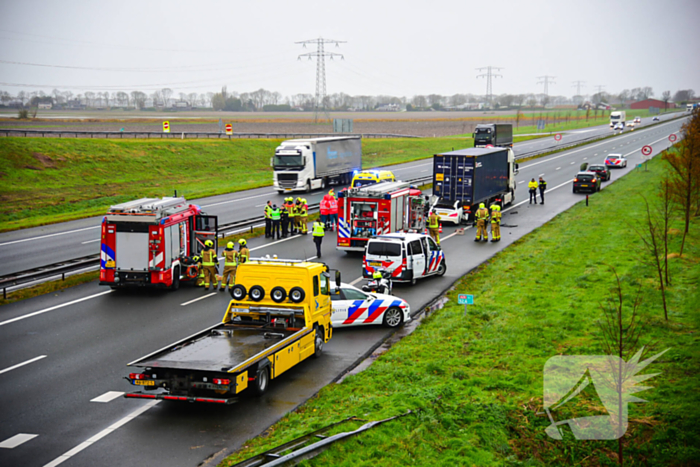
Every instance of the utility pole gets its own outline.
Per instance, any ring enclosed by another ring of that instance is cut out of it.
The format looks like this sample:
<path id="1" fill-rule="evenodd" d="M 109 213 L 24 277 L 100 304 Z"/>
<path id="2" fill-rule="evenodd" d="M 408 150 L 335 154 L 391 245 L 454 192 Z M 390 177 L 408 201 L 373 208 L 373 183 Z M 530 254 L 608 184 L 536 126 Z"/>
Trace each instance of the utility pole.
<path id="1" fill-rule="evenodd" d="M 594 87 L 598 88 L 597 89 L 597 93 L 601 93 L 603 90 L 605 86 L 603 85 L 595 85 Z"/>
<path id="2" fill-rule="evenodd" d="M 574 81 L 572 85 L 572 87 L 576 87 L 577 89 L 577 94 L 575 95 L 581 96 L 581 88 L 585 83 L 585 81 L 580 81 L 580 80 L 578 81 Z"/>
<path id="3" fill-rule="evenodd" d="M 335 44 L 338 48 L 340 43 L 345 43 L 345 41 L 341 41 L 319 38 L 294 43 L 302 44 L 305 49 L 307 44 L 317 44 L 317 51 L 299 55 L 297 60 L 301 60 L 301 57 L 306 57 L 310 60 L 315 57 L 317 59 L 316 90 L 314 108 L 314 121 L 318 124 L 319 111 L 323 112 L 327 120 L 331 119 L 325 102 L 326 92 L 325 61 L 325 57 L 332 59 L 337 56 L 344 60 L 343 55 L 324 51 L 324 44 Z"/>
<path id="4" fill-rule="evenodd" d="M 544 91 L 545 99 L 544 97 L 543 107 L 545 107 L 549 100 L 548 97 L 548 90 L 549 84 L 555 84 L 555 82 L 551 80 L 556 77 L 553 76 L 546 75 L 538 77 L 537 78 L 541 80 L 536 84 L 544 84 Z"/>
<path id="5" fill-rule="evenodd" d="M 476 77 L 485 77 L 487 80 L 487 88 L 486 95 L 487 101 L 493 108 L 492 78 L 502 77 L 502 75 L 493 73 L 493 70 L 498 71 L 504 69 L 500 67 L 487 66 L 487 67 L 476 68 L 477 71 L 487 70 L 486 73 L 481 74 Z"/>

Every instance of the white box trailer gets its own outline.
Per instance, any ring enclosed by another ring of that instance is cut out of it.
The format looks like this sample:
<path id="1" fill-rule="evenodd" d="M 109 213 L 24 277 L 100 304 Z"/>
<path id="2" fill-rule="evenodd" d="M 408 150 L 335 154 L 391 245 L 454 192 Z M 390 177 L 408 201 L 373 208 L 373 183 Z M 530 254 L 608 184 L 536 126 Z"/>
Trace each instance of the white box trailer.
<path id="1" fill-rule="evenodd" d="M 274 188 L 279 193 L 301 191 L 309 192 L 315 189 L 322 189 L 332 183 L 341 184 L 349 184 L 355 170 L 362 170 L 362 149 L 360 136 L 344 136 L 342 137 L 331 137 L 289 140 L 282 142 L 280 146 L 276 148 L 271 164 L 274 170 L 273 181 Z"/>

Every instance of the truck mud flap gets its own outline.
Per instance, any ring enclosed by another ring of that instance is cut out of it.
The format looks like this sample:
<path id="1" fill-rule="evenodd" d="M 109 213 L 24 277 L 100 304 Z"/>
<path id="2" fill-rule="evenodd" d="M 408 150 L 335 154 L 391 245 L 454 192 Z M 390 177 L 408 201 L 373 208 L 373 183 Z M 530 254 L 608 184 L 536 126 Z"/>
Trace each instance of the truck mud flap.
<path id="1" fill-rule="evenodd" d="M 125 393 L 123 397 L 127 398 L 150 399 L 190 402 L 207 403 L 213 403 L 227 405 L 235 403 L 238 399 L 237 397 L 225 398 L 198 397 L 184 396 L 180 396 L 165 394 L 148 394 L 140 392 L 136 392 L 134 393 Z"/>

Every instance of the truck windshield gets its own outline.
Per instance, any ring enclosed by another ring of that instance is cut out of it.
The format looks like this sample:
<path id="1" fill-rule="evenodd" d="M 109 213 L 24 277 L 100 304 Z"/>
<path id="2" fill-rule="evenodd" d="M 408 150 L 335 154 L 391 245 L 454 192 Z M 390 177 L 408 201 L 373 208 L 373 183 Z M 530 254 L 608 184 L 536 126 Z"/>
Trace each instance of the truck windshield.
<path id="1" fill-rule="evenodd" d="M 477 128 L 476 131 L 477 134 L 489 134 L 491 133 L 491 129 L 485 128 Z"/>
<path id="2" fill-rule="evenodd" d="M 401 256 L 401 245 L 396 243 L 374 242 L 370 242 L 368 246 L 367 255 L 386 256 Z"/>
<path id="3" fill-rule="evenodd" d="M 302 155 L 285 155 L 281 156 L 275 154 L 273 163 L 275 167 L 297 167 L 302 166 Z"/>

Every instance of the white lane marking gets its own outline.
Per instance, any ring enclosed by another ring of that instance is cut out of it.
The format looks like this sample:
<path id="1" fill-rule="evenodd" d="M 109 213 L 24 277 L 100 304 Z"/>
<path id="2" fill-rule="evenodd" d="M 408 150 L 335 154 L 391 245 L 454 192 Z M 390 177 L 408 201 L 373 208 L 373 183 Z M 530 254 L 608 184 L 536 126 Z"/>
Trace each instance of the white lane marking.
<path id="1" fill-rule="evenodd" d="M 575 161 L 573 161 L 569 164 L 571 165 L 575 164 Z"/>
<path id="2" fill-rule="evenodd" d="M 399 168 L 391 170 L 392 172 L 396 172 L 396 171 L 413 169 L 433 164 L 431 161 L 430 163 L 426 163 L 407 167 Z"/>
<path id="3" fill-rule="evenodd" d="M 0 243 L 0 246 L 10 245 L 35 240 L 43 239 L 52 237 L 57 236 L 65 235 L 83 231 L 101 228 L 101 226 L 95 226 L 91 227 L 69 231 L 35 237 L 6 242 L 4 243 Z"/>
<path id="4" fill-rule="evenodd" d="M 594 156 L 597 156 L 598 154 L 599 153 L 595 153 Z"/>
<path id="5" fill-rule="evenodd" d="M 206 208 L 216 206 L 233 203 L 242 201 L 261 197 L 266 196 L 274 195 L 278 193 L 275 192 L 270 192 L 268 193 L 242 198 L 226 201 L 201 206 L 202 208 Z"/>
<path id="6" fill-rule="evenodd" d="M 211 293 L 206 295 L 192 300 L 181 304 L 181 306 L 185 306 L 210 297 L 216 295 L 216 292 Z"/>
<path id="7" fill-rule="evenodd" d="M 121 397 L 124 393 L 125 392 L 113 391 L 109 391 L 104 394 L 95 398 L 91 399 L 90 402 L 95 402 L 106 403 L 110 402 L 115 399 Z"/>
<path id="8" fill-rule="evenodd" d="M 318 257 L 314 255 L 314 256 L 308 258 L 304 261 L 310 261 L 317 258 Z"/>
<path id="9" fill-rule="evenodd" d="M 520 184 L 524 183 L 524 180 L 520 181 L 517 183 Z"/>
<path id="10" fill-rule="evenodd" d="M 589 157 L 584 157 L 583 160 L 587 160 L 588 158 Z"/>
<path id="11" fill-rule="evenodd" d="M 30 434 L 20 433 L 7 439 L 0 443 L 0 448 L 8 449 L 12 449 L 38 436 L 37 434 Z"/>
<path id="12" fill-rule="evenodd" d="M 554 170 L 560 170 L 561 168 L 562 167 L 558 167 Z"/>
<path id="13" fill-rule="evenodd" d="M 422 170 L 421 173 L 428 172 L 428 169 L 424 169 L 426 170 Z"/>
<path id="14" fill-rule="evenodd" d="M 364 278 L 362 277 L 360 277 L 356 279 L 349 284 L 352 286 L 353 286 L 359 282 Z"/>
<path id="15" fill-rule="evenodd" d="M 116 422 L 94 436 L 70 450 L 44 466 L 45 467 L 54 467 L 66 461 L 76 454 L 84 450 L 96 442 L 113 432 L 117 429 L 151 408 L 161 402 L 160 400 L 150 401 L 150 402 L 133 412 L 129 415 Z"/>
<path id="16" fill-rule="evenodd" d="M 36 357 L 27 361 L 23 362 L 7 368 L 0 371 L 0 374 L 2 374 L 10 371 L 23 366 L 45 358 L 46 358 L 46 355 L 42 355 L 37 357 Z"/>
<path id="17" fill-rule="evenodd" d="M 94 298 L 111 293 L 112 289 L 107 291 L 103 292 L 66 303 L 48 308 L 15 318 L 1 322 L 0 321 L 0 326 L 1 326 L 35 316 L 64 307 Z"/>
<path id="18" fill-rule="evenodd" d="M 545 173 L 542 173 L 537 176 L 540 177 L 541 177 L 545 175 Z"/>
<path id="19" fill-rule="evenodd" d="M 85 244 L 97 242 L 101 240 L 101 239 L 98 238 L 98 239 L 91 240 L 83 242 L 81 242 L 81 244 Z"/>

